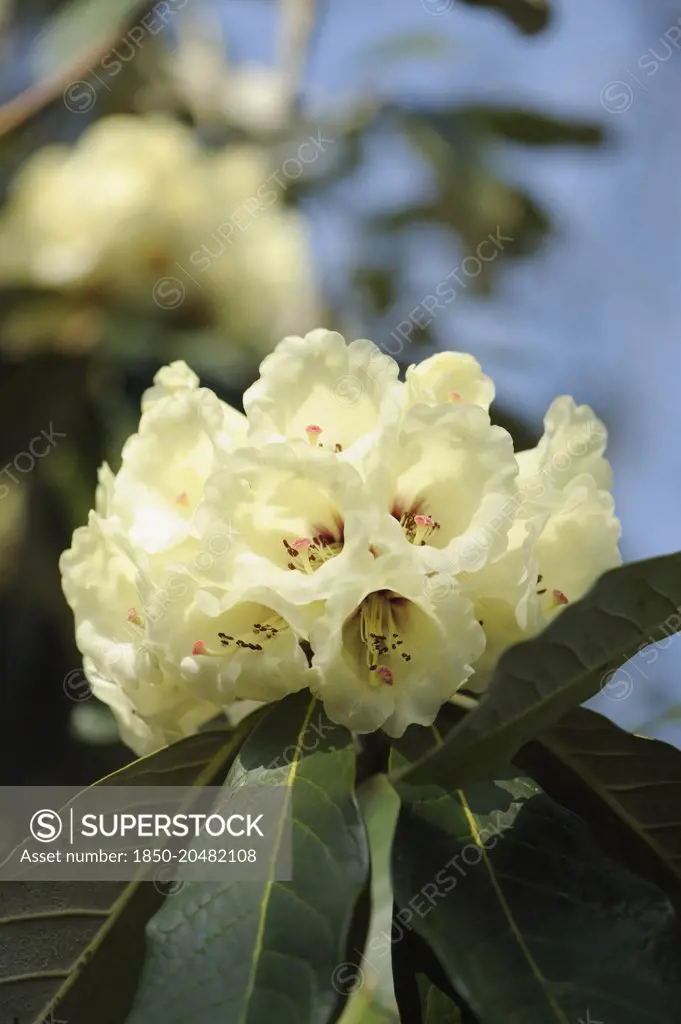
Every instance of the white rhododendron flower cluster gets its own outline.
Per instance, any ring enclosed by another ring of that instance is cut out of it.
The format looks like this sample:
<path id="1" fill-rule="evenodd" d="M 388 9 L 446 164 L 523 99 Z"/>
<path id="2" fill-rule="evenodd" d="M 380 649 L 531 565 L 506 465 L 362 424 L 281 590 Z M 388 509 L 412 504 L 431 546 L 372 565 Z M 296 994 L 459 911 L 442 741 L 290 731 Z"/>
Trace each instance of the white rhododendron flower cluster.
<path id="1" fill-rule="evenodd" d="M 222 403 L 181 361 L 163 368 L 143 397 L 140 429 L 125 444 L 119 474 L 102 467 L 94 510 L 61 559 L 64 591 L 76 618 L 77 641 L 93 692 L 114 709 L 124 740 L 139 754 L 186 735 L 215 715 L 244 701 L 268 702 L 307 687 L 323 702 L 329 716 L 359 733 L 378 729 L 399 737 L 411 723 L 427 725 L 459 688 L 483 689 L 502 650 L 542 629 L 566 604 L 581 597 L 600 574 L 620 562 L 604 427 L 590 409 L 562 396 L 547 411 L 544 436 L 534 450 L 515 455 L 510 434 L 489 421 L 494 385 L 470 355 L 446 351 L 409 368 L 400 382 L 397 363 L 366 339 L 347 344 L 339 334 L 317 329 L 305 337 L 287 337 L 262 363 L 259 380 L 244 395 L 245 415 Z"/>
<path id="2" fill-rule="evenodd" d="M 79 328 L 76 299 L 88 309 L 106 300 L 155 314 L 192 303 L 205 312 L 230 343 L 250 348 L 254 337 L 263 339 L 260 355 L 295 324 L 313 325 L 318 319 L 319 302 L 313 285 L 307 236 L 302 215 L 282 202 L 288 181 L 282 168 L 273 167 L 267 149 L 255 143 L 237 143 L 214 151 L 202 147 L 189 127 L 166 119 L 117 114 L 100 119 L 71 146 L 58 144 L 42 147 L 27 161 L 11 184 L 6 205 L 0 217 L 0 285 L 42 289 L 55 297 L 41 320 L 31 306 L 14 314 L 2 345 L 21 353 L 51 338 L 64 349 L 77 347 L 72 339 L 95 334 Z M 319 146 L 313 138 L 300 153 L 309 164 L 319 155 Z"/>

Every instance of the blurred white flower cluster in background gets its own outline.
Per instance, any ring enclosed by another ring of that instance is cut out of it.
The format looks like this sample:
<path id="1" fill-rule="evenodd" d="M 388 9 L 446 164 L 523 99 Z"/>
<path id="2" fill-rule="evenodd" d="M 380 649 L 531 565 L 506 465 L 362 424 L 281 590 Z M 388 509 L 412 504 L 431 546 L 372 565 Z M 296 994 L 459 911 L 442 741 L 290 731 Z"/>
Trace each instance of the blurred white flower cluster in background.
<path id="1" fill-rule="evenodd" d="M 143 399 L 139 430 L 126 442 L 118 475 L 103 465 L 94 510 L 61 559 L 64 592 L 75 616 L 77 641 L 93 692 L 114 710 L 124 741 L 141 754 L 186 735 L 215 715 L 247 701 L 266 702 L 307 687 L 323 701 L 329 717 L 360 733 L 382 728 L 397 737 L 412 723 L 427 725 L 460 687 L 483 690 L 502 650 L 539 630 L 620 559 L 604 427 L 590 409 L 562 396 L 546 415 L 544 435 L 536 449 L 516 455 L 508 431 L 491 424 L 488 410 L 495 388 L 473 357 L 456 351 L 439 354 L 409 368 L 402 383 L 396 362 L 366 339 L 347 344 L 340 335 L 320 328 L 304 337 L 286 337 L 262 363 L 259 378 L 243 397 L 246 416 L 225 404 L 181 361 L 161 369 Z"/>
<path id="2" fill-rule="evenodd" d="M 218 336 L 225 340 L 222 356 L 229 347 L 250 349 L 261 338 L 260 359 L 283 334 L 318 321 L 319 309 L 303 216 L 282 203 L 287 179 L 272 166 L 270 150 L 254 142 L 238 142 L 213 151 L 202 146 L 191 129 L 170 119 L 113 114 L 98 121 L 73 146 L 51 145 L 38 150 L 23 166 L 12 184 L 0 221 L 0 285 L 5 288 L 36 288 L 54 295 L 53 303 L 26 303 L 9 317 L 4 334 L 4 350 L 22 356 L 47 343 L 71 352 L 87 348 L 98 338 L 96 310 L 105 306 L 168 318 L 176 309 L 200 308 Z"/>

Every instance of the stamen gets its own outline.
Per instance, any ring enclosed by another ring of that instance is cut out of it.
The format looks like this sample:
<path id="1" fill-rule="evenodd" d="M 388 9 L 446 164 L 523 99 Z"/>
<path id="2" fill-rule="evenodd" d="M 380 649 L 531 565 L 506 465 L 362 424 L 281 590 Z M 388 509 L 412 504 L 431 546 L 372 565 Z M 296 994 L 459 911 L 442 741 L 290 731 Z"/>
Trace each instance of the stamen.
<path id="1" fill-rule="evenodd" d="M 310 574 L 318 569 L 324 563 L 339 554 L 343 546 L 342 540 L 337 540 L 330 534 L 321 532 L 312 538 L 305 537 L 297 539 L 291 542 L 283 538 L 284 547 L 292 560 L 288 564 L 288 569 L 295 569 Z"/>
<path id="2" fill-rule="evenodd" d="M 409 542 L 413 544 L 422 546 L 428 543 L 432 534 L 440 528 L 440 524 L 435 521 L 430 515 L 418 514 L 412 511 L 403 513 L 400 521 Z"/>
<path id="3" fill-rule="evenodd" d="M 558 589 L 552 589 L 547 600 L 549 610 L 553 610 L 570 602 L 564 592 Z M 537 580 L 537 587 L 536 592 L 538 596 L 543 597 L 549 592 L 547 587 L 538 587 L 543 580 L 543 576 L 539 573 Z"/>
<path id="4" fill-rule="evenodd" d="M 319 425 L 311 424 L 305 428 L 308 440 L 313 446 L 316 446 L 320 435 L 322 433 L 322 429 Z"/>
<path id="5" fill-rule="evenodd" d="M 210 648 L 201 640 L 196 641 L 192 647 L 192 654 L 196 656 L 225 657 L 240 651 L 263 652 L 263 642 L 276 639 L 278 635 L 289 629 L 288 622 L 274 613 L 270 621 L 253 623 L 241 636 L 234 636 L 221 631 L 217 634 L 220 644 L 220 648 L 216 650 Z"/>
<path id="6" fill-rule="evenodd" d="M 210 648 L 205 645 L 204 641 L 198 640 L 193 644 L 191 653 L 195 656 L 212 657 L 221 657 L 221 652 L 215 649 Z"/>
<path id="7" fill-rule="evenodd" d="M 183 491 L 176 497 L 175 504 L 188 505 L 189 501 L 187 491 Z"/>
<path id="8" fill-rule="evenodd" d="M 359 622 L 360 638 L 366 649 L 366 660 L 369 673 L 377 673 L 372 679 L 372 685 L 393 685 L 394 671 L 380 659 L 399 655 L 404 662 L 411 661 L 411 654 L 398 650 L 404 643 L 398 630 L 394 617 L 391 599 L 387 591 L 370 594 L 359 607 Z"/>
<path id="9" fill-rule="evenodd" d="M 143 619 L 139 616 L 135 608 L 131 607 L 128 611 L 127 617 L 127 621 L 141 628 L 145 627 Z"/>
<path id="10" fill-rule="evenodd" d="M 460 401 L 462 398 L 461 394 L 457 391 L 453 390 L 448 393 L 448 401 L 453 402 Z"/>

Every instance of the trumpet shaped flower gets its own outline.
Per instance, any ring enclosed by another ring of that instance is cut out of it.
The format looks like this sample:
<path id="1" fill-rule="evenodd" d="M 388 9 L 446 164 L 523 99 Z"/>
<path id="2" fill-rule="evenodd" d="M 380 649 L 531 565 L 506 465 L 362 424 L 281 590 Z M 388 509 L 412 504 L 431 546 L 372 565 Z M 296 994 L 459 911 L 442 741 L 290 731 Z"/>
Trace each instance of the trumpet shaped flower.
<path id="1" fill-rule="evenodd" d="M 262 364 L 260 377 L 244 395 L 245 416 L 224 404 L 181 362 L 161 369 L 143 399 L 139 430 L 125 445 L 118 474 L 103 466 L 89 525 L 78 530 L 61 563 L 65 594 L 76 618 L 76 636 L 93 692 L 113 708 L 125 740 L 141 753 L 193 731 L 213 715 L 308 688 L 321 700 L 331 718 L 360 733 L 381 729 L 397 737 L 411 724 L 430 725 L 441 706 L 463 686 L 482 691 L 504 649 L 540 630 L 569 603 L 580 598 L 602 572 L 619 563 L 619 527 L 609 489 L 612 475 L 604 453 L 606 430 L 590 409 L 564 397 L 552 403 L 539 444 L 529 452 L 514 453 L 511 436 L 489 419 L 495 387 L 474 358 L 463 353 L 442 353 L 408 369 L 402 382 L 397 364 L 366 339 L 349 344 L 337 333 L 317 329 L 304 337 L 287 337 Z"/>

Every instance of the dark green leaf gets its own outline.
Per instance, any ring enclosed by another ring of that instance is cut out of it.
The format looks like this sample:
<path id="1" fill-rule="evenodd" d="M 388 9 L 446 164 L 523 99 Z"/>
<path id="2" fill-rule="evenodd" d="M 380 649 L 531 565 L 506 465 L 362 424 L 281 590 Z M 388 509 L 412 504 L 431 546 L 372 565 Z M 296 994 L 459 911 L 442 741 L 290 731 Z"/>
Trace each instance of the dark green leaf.
<path id="1" fill-rule="evenodd" d="M 518 748 L 562 717 L 566 712 L 594 695 L 610 678 L 613 671 L 646 646 L 677 632 L 681 627 L 681 553 L 630 564 L 607 572 L 583 599 L 567 607 L 540 636 L 511 648 L 501 657 L 487 693 L 478 706 L 447 737 L 446 742 L 405 772 L 404 783 L 416 783 L 439 780 L 460 785 L 487 777 L 512 759 Z"/>
<path id="2" fill-rule="evenodd" d="M 436 986 L 429 981 L 424 975 L 418 977 L 418 987 L 421 1000 L 421 1016 L 422 1024 L 461 1024 L 461 1014 L 455 1003 Z"/>
<path id="3" fill-rule="evenodd" d="M 527 34 L 533 34 L 539 32 L 548 25 L 550 17 L 550 9 L 547 0 L 462 0 L 470 6 L 495 8 L 503 13 L 521 30 Z"/>
<path id="4" fill-rule="evenodd" d="M 506 109 L 478 106 L 474 106 L 461 109 L 461 115 L 469 117 L 487 132 L 521 144 L 535 146 L 597 146 L 603 143 L 605 136 L 604 130 L 600 125 L 567 121 L 533 111 L 520 109 Z"/>
<path id="5" fill-rule="evenodd" d="M 384 218 L 385 226 L 397 228 L 402 224 L 423 221 L 444 224 L 455 232 L 471 255 L 475 253 L 482 240 L 494 239 L 502 258 L 485 262 L 486 271 L 467 283 L 471 287 L 488 287 L 491 279 L 505 259 L 525 255 L 535 250 L 550 229 L 550 220 L 545 210 L 525 191 L 499 177 L 492 147 L 494 140 L 490 127 L 477 116 L 472 116 L 468 108 L 457 107 L 438 111 L 400 112 L 397 116 L 410 142 L 435 173 L 438 180 L 438 191 L 434 199 Z"/>
<path id="6" fill-rule="evenodd" d="M 414 1024 L 470 1024 L 474 1021 L 467 1009 L 464 1019 L 448 980 L 432 950 L 417 933 L 405 928 L 394 918 L 392 930 L 394 941 L 391 948 L 394 989 L 401 1020 Z M 394 914 L 399 913 L 400 908 L 395 905 Z"/>
<path id="7" fill-rule="evenodd" d="M 128 883 L 64 882 L 17 882 L 0 884 L 0 1024 L 18 1019 L 23 1024 L 40 1024 L 51 1011 L 71 1024 L 120 1024 L 131 1004 L 144 950 L 144 925 L 164 899 L 162 888 L 140 880 Z M 210 786 L 221 782 L 253 721 L 246 720 L 236 733 L 220 732 L 198 734 L 134 763 L 102 780 L 98 785 L 145 785 Z"/>
<path id="8" fill-rule="evenodd" d="M 412 60 L 416 59 L 441 58 L 451 56 L 455 49 L 454 41 L 437 32 L 417 34 L 413 32 L 406 33 L 388 36 L 368 45 L 360 52 L 359 57 L 363 62 L 370 62 L 373 67 L 379 62 Z"/>
<path id="9" fill-rule="evenodd" d="M 228 778 L 265 786 L 277 783 L 289 786 L 293 815 L 293 882 L 277 882 L 271 873 L 260 882 L 188 883 L 148 925 L 148 954 L 138 995 L 128 1024 L 199 1024 L 325 1024 L 335 1019 L 349 991 L 343 991 L 343 981 L 353 974 L 347 945 L 360 898 L 365 893 L 370 873 L 367 841 L 354 794 L 356 755 L 352 734 L 328 721 L 320 705 L 304 692 L 271 707 L 245 743 Z"/>
<path id="10" fill-rule="evenodd" d="M 605 141 L 606 134 L 602 125 L 592 122 L 568 120 L 561 117 L 523 108 L 492 106 L 479 104 L 452 107 L 441 110 L 420 111 L 417 116 L 412 114 L 406 119 L 409 126 L 420 124 L 434 132 L 455 150 L 470 149 L 495 137 L 530 146 L 598 146 Z"/>
<path id="11" fill-rule="evenodd" d="M 666 891 L 677 907 L 681 907 L 681 752 L 668 744 L 628 733 L 593 711 L 578 707 L 521 750 L 515 762 L 552 796 L 584 818 L 609 852 L 638 872 L 644 874 Z"/>
<path id="12" fill-rule="evenodd" d="M 510 773 L 451 793 L 432 785 L 410 790 L 411 802 L 403 804 L 393 850 L 394 891 L 403 929 L 412 928 L 432 949 L 453 988 L 464 998 L 481 1024 L 574 1024 L 585 1021 L 624 1024 L 674 1024 L 681 998 L 681 929 L 669 902 L 658 889 L 608 858 L 580 819 L 550 799 L 531 781 Z M 393 758 L 413 760 L 421 755 L 427 730 L 411 728 Z"/>

